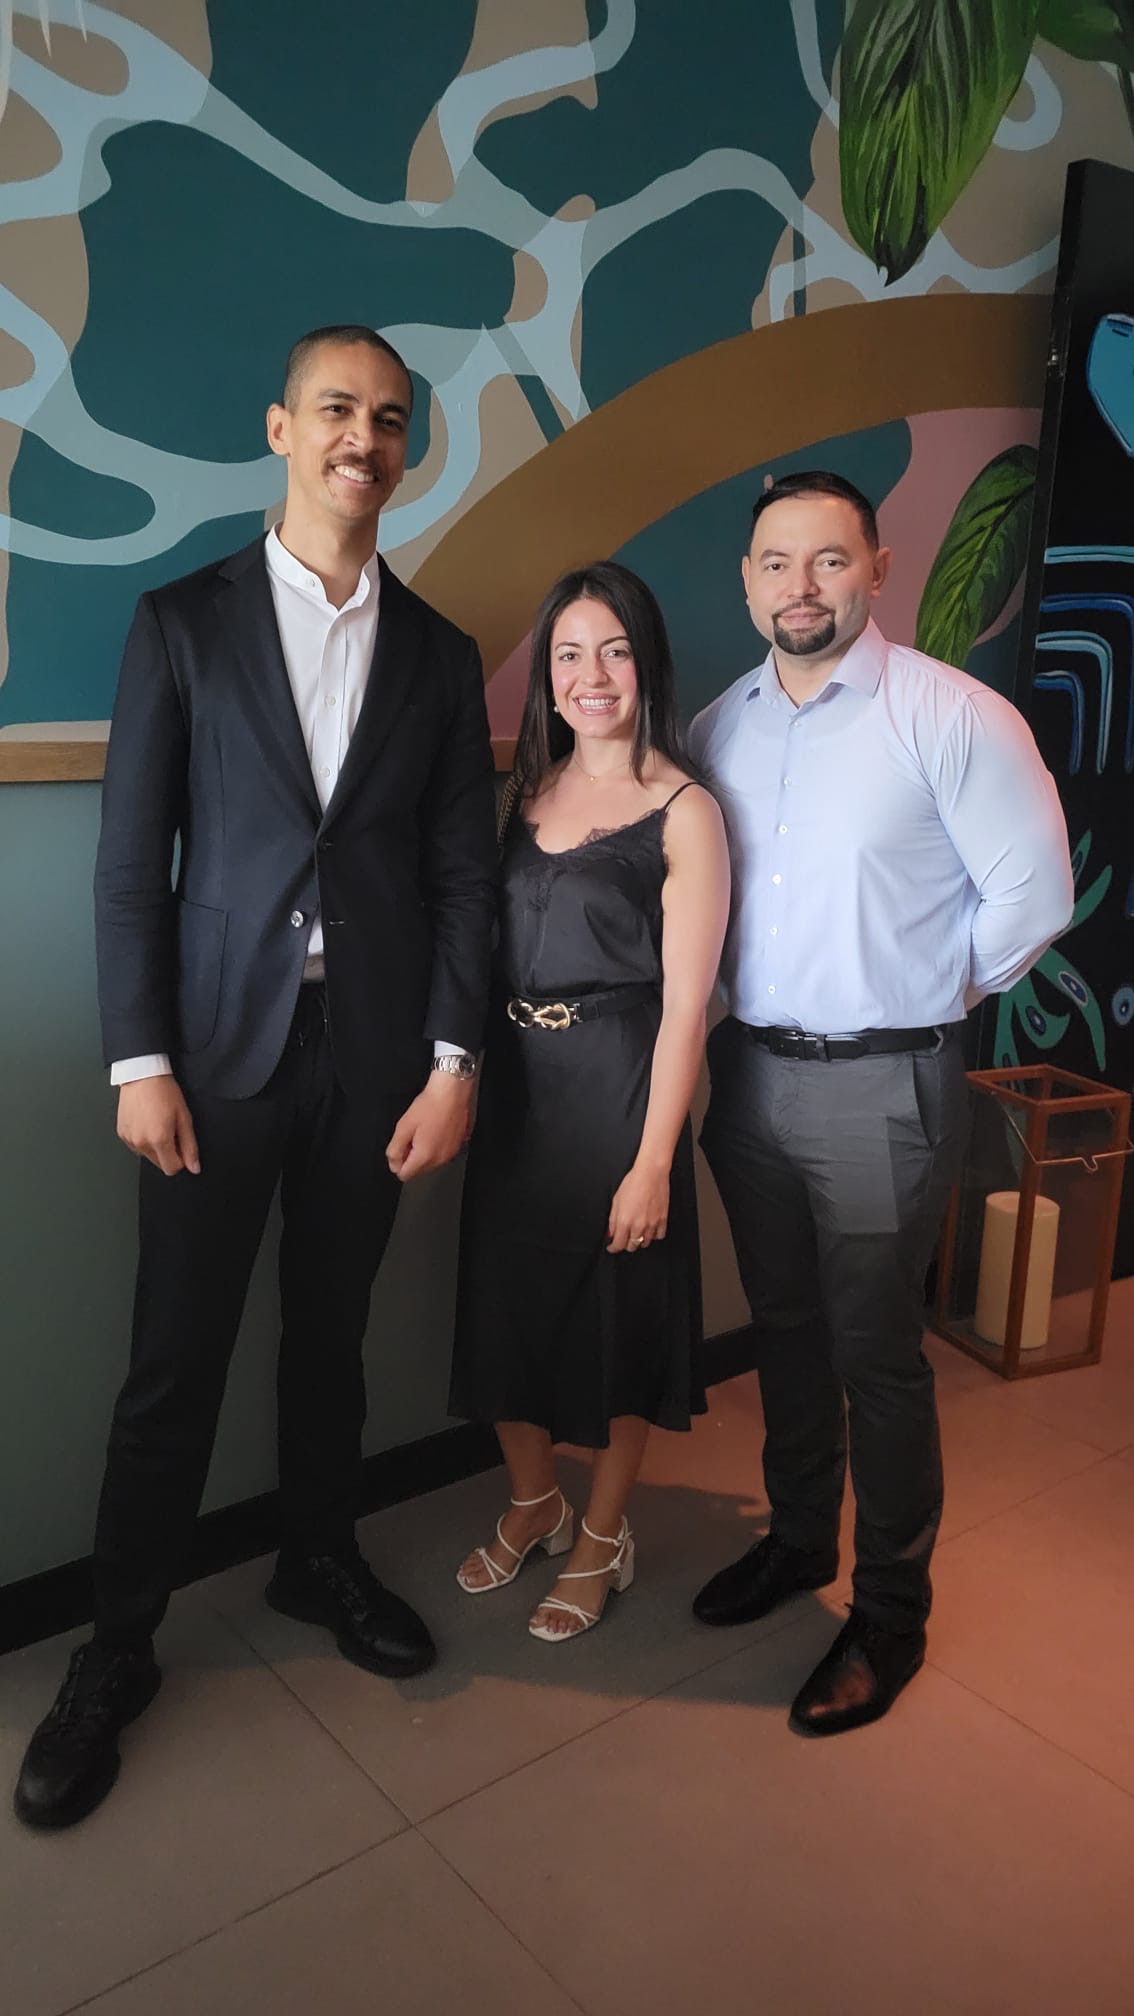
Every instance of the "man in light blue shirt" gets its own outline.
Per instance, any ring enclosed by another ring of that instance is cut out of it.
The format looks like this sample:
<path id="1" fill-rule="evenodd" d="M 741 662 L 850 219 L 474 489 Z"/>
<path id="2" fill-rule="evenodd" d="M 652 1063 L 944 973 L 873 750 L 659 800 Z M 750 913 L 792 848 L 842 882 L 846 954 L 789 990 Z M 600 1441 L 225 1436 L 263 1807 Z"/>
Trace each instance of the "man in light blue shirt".
<path id="1" fill-rule="evenodd" d="M 881 1716 L 924 1659 L 930 1559 L 942 1508 L 941 1462 L 932 1370 L 922 1351 L 922 1285 L 963 1147 L 967 1092 L 958 1031 L 966 1011 L 987 994 L 1013 986 L 1070 920 L 1074 896 L 1066 829 L 1057 794 L 1023 718 L 1005 699 L 962 672 L 885 640 L 869 616 L 890 565 L 868 500 L 843 478 L 816 471 L 783 478 L 758 501 L 742 573 L 752 621 L 774 646 L 762 666 L 738 681 L 694 721 L 691 748 L 718 794 L 729 830 L 735 893 L 720 985 L 728 1015 L 709 1040 L 712 1093 L 702 1142 L 725 1203 L 759 1342 L 770 1535 L 701 1590 L 694 1611 L 710 1625 L 752 1620 L 794 1592 L 834 1580 L 847 1448 L 856 1498 L 854 1597 L 848 1623 L 792 1705 L 792 1725 L 802 1733 L 833 1734 Z"/>

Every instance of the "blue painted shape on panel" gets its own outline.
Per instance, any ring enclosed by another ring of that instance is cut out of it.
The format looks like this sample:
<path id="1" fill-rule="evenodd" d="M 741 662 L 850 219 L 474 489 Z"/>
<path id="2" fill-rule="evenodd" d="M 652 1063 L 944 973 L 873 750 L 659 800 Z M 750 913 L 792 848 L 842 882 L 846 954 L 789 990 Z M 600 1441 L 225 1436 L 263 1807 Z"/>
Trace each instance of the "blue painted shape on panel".
<path id="1" fill-rule="evenodd" d="M 1077 973 L 1060 967 L 1057 973 L 1058 985 L 1074 1000 L 1080 1005 L 1084 1005 L 1091 998 L 1088 990 Z"/>
<path id="2" fill-rule="evenodd" d="M 1040 691 L 1064 692 L 1071 699 L 1072 717 L 1068 767 L 1070 774 L 1075 776 L 1081 768 L 1085 735 L 1086 702 L 1082 680 L 1072 672 L 1060 670 L 1055 672 L 1036 673 L 1033 684 Z"/>
<path id="3" fill-rule="evenodd" d="M 1116 990 L 1112 998 L 1111 1009 L 1113 1019 L 1121 1027 L 1126 1027 L 1134 1023 L 1134 985 L 1126 984 Z"/>
<path id="4" fill-rule="evenodd" d="M 879 506 L 905 473 L 910 461 L 910 430 L 904 421 L 810 445 L 776 461 L 756 463 L 750 471 L 725 481 L 692 498 L 624 544 L 614 556 L 644 577 L 660 599 L 673 648 L 682 710 L 687 719 L 767 654 L 768 644 L 752 625 L 743 593 L 739 563 L 747 546 L 751 508 L 769 474 L 774 479 L 798 469 L 833 467 L 860 487 Z M 879 620 L 885 629 L 884 601 Z"/>
<path id="5" fill-rule="evenodd" d="M 1046 548 L 1044 557 L 1045 565 L 1088 564 L 1116 564 L 1134 566 L 1134 547 L 1105 545 L 1101 546 L 1066 545 Z"/>
<path id="6" fill-rule="evenodd" d="M 1130 656 L 1127 662 L 1128 678 L 1127 717 L 1124 747 L 1124 768 L 1128 773 L 1134 766 L 1134 597 L 1112 594 L 1086 593 L 1080 595 L 1070 594 L 1047 595 L 1041 602 L 1040 613 L 1077 609 L 1098 610 L 1109 613 L 1118 613 L 1125 617 L 1130 635 Z M 1106 752 L 1104 747 L 1101 760 L 1105 763 Z"/>
<path id="7" fill-rule="evenodd" d="M 1100 775 L 1105 766 L 1108 751 L 1113 691 L 1113 654 L 1109 643 L 1103 638 L 1087 632 L 1068 631 L 1041 634 L 1037 637 L 1036 650 L 1043 653 L 1068 652 L 1093 657 L 1099 668 L 1099 711 L 1096 741 L 1096 770 Z"/>
<path id="8" fill-rule="evenodd" d="M 1103 419 L 1127 454 L 1134 454 L 1134 317 L 1115 313 L 1104 316 L 1097 325 L 1089 349 L 1086 370 L 1088 388 Z"/>

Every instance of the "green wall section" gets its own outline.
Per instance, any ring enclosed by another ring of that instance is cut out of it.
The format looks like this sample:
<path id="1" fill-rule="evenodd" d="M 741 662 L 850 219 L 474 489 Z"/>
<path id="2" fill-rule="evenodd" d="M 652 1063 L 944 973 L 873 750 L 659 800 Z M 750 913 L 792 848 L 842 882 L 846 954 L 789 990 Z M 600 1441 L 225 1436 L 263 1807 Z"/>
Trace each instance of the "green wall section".
<path id="1" fill-rule="evenodd" d="M 134 1271 L 135 1164 L 114 1136 L 115 1099 L 102 1068 L 95 1002 L 94 948 L 90 893 L 100 796 L 98 786 L 59 784 L 0 788 L 0 906 L 7 954 L 0 993 L 0 1055 L 4 1060 L 4 1105 L 0 1149 L 0 1377 L 0 1585 L 88 1554 L 111 1406 L 126 1364 Z M 368 1347 L 371 1405 L 367 1451 L 402 1443 L 445 1427 L 459 1176 L 449 1171 L 408 1195 L 376 1300 Z M 208 1508 L 274 1488 L 274 1363 L 277 1317 L 273 1238 L 266 1241 L 253 1281 L 206 1496 Z"/>

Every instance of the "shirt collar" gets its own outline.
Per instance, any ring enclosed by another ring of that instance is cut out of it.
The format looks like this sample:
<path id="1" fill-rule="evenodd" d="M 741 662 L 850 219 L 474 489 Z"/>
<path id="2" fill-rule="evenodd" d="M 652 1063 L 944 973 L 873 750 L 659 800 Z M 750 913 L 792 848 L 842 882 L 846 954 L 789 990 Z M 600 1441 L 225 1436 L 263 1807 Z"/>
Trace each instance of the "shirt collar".
<path id="1" fill-rule="evenodd" d="M 288 551 L 278 536 L 278 527 L 273 526 L 268 533 L 265 543 L 265 562 L 270 572 L 279 580 L 299 591 L 334 616 L 361 606 L 379 592 L 380 574 L 377 554 L 372 555 L 363 568 L 355 594 L 338 610 L 328 601 L 320 578 Z"/>
<path id="2" fill-rule="evenodd" d="M 831 673 L 827 684 L 851 687 L 869 697 L 874 695 L 880 682 L 889 647 L 875 623 L 870 618 L 864 630 L 842 657 Z M 752 699 L 758 696 L 767 704 L 776 704 L 783 695 L 776 668 L 774 652 L 770 650 L 767 657 L 756 671 L 746 698 Z"/>

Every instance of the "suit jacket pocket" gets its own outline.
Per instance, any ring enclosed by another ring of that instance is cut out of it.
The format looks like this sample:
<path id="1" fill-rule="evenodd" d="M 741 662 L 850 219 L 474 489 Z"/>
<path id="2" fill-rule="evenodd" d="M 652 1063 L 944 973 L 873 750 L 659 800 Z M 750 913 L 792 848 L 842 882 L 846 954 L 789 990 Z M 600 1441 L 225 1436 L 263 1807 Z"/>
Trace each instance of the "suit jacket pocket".
<path id="1" fill-rule="evenodd" d="M 178 1012 L 181 1050 L 187 1052 L 200 1051 L 208 1045 L 214 1033 L 217 1021 L 228 912 L 179 899 L 177 905 L 178 973 Z"/>

